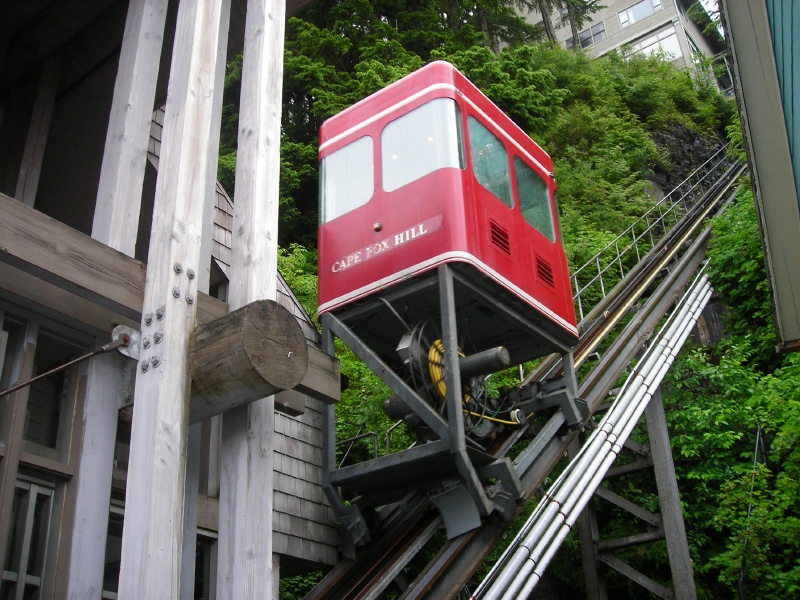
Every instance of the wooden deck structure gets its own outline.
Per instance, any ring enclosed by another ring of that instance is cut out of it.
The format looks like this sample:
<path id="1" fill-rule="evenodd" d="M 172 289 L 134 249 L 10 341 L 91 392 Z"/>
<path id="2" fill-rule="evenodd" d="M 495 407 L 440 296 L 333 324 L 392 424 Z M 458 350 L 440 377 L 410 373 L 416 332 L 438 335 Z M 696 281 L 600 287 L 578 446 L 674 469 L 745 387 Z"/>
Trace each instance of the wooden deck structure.
<path id="1" fill-rule="evenodd" d="M 311 0 L 31 0 L 0 4 L 0 391 L 110 342 L 113 327 L 124 324 L 142 333 L 138 359 L 111 350 L 0 398 L 0 533 L 1 595 L 11 597 L 139 598 L 266 597 L 276 592 L 278 576 L 320 568 L 337 562 L 337 538 L 321 489 L 321 406 L 339 399 L 338 363 L 319 349 L 319 334 L 276 271 L 278 157 L 284 21 Z M 274 301 L 290 312 L 308 350 L 308 363 L 296 387 L 191 424 L 192 387 L 187 362 L 188 343 L 198 324 L 207 324 L 259 299 Z M 215 178 L 225 60 L 245 51 L 236 202 L 232 202 Z"/>

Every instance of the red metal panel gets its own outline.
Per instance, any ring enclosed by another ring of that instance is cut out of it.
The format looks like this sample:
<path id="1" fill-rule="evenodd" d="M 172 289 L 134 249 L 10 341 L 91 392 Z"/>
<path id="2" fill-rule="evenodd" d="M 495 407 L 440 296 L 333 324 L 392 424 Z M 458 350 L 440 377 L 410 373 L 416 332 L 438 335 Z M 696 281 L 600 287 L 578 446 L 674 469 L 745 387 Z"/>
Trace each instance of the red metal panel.
<path id="1" fill-rule="evenodd" d="M 434 98 L 451 98 L 459 105 L 463 137 L 467 138 L 467 117 L 473 115 L 502 142 L 508 154 L 510 174 L 515 154 L 531 167 L 547 182 L 553 214 L 554 183 L 551 158 L 456 69 L 444 62 L 434 62 L 351 107 L 326 122 L 321 130 L 320 159 L 358 138 L 369 135 L 374 143 L 374 190 L 371 199 L 363 205 L 321 225 L 319 232 L 319 313 L 330 311 L 420 274 L 444 262 L 470 263 L 477 271 L 539 311 L 571 337 L 577 334 L 566 260 L 560 238 L 553 243 L 526 222 L 516 205 L 511 209 L 485 189 L 473 176 L 468 138 L 465 146 L 466 169 L 442 168 L 391 192 L 382 191 L 380 145 L 381 131 L 390 122 Z"/>

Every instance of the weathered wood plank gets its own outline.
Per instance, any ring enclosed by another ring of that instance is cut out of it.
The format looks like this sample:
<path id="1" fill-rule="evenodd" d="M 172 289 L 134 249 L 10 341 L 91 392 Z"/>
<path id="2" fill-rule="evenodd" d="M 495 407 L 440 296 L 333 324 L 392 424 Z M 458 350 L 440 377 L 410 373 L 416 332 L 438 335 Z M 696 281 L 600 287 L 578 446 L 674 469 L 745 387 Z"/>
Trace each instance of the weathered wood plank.
<path id="1" fill-rule="evenodd" d="M 248 0 L 245 29 L 236 178 L 236 194 L 229 288 L 230 308 L 237 308 L 255 300 L 277 298 L 277 247 L 280 128 L 283 64 L 283 52 L 286 0 Z M 227 413 L 223 420 L 224 433 L 222 450 L 223 478 L 220 493 L 220 524 L 218 582 L 218 597 L 225 599 L 250 599 L 273 596 L 278 573 L 273 573 L 273 467 L 274 397 L 269 397 Z"/>
<path id="2" fill-rule="evenodd" d="M 293 388 L 297 391 L 317 399 L 326 404 L 335 404 L 341 398 L 340 367 L 338 359 L 310 345 L 308 351 L 308 371 L 301 383 Z"/>
<path id="3" fill-rule="evenodd" d="M 130 256 L 134 255 L 149 137 L 168 0 L 132 0 L 129 4 L 104 151 L 93 222 L 92 237 Z"/>
<path id="4" fill-rule="evenodd" d="M 195 330 L 192 334 L 189 345 L 189 369 L 194 389 L 191 408 L 191 421 L 195 422 L 262 398 L 283 390 L 289 390 L 304 377 L 308 366 L 307 344 L 300 325 L 291 313 L 272 300 L 262 300 L 249 304 Z"/>
<path id="5" fill-rule="evenodd" d="M 138 321 L 144 293 L 145 267 L 142 263 L 113 250 L 101 243 L 0 193 L 0 213 L 3 217 L 0 221 L 0 260 L 85 299 Z"/>
<path id="6" fill-rule="evenodd" d="M 215 96 L 223 91 L 215 86 L 220 40 L 227 39 L 229 0 L 186 0 L 179 4 L 157 186 L 143 306 L 142 337 L 162 334 L 162 342 L 142 349 L 137 377 L 123 536 L 119 590 L 121 598 L 175 598 L 181 596 L 179 586 L 183 545 L 185 464 L 187 447 L 190 385 L 187 364 L 188 339 L 196 321 L 197 274 L 204 225 L 202 202 L 211 197 L 207 192 L 208 170 L 216 171 L 217 148 L 212 130 L 220 125 L 213 122 Z"/>
<path id="7" fill-rule="evenodd" d="M 47 308 L 73 316 L 83 322 L 110 332 L 114 321 L 121 323 L 140 323 L 146 272 L 144 264 L 0 193 L 0 261 L 19 270 L 30 284 L 33 278 L 41 280 L 42 284 L 36 285 L 23 284 L 12 277 L 2 278 L 4 287 Z M 206 323 L 227 313 L 227 304 L 200 292 L 198 300 L 197 317 L 199 323 Z M 73 307 L 70 303 L 78 303 L 78 307 Z"/>
<path id="8" fill-rule="evenodd" d="M 25 306 L 33 311 L 51 317 L 57 314 L 58 318 L 77 330 L 89 333 L 102 340 L 108 337 L 116 324 L 123 324 L 138 329 L 139 322 L 77 296 L 63 289 L 0 261 L 0 279 L 3 283 L 0 296 L 8 301 Z"/>

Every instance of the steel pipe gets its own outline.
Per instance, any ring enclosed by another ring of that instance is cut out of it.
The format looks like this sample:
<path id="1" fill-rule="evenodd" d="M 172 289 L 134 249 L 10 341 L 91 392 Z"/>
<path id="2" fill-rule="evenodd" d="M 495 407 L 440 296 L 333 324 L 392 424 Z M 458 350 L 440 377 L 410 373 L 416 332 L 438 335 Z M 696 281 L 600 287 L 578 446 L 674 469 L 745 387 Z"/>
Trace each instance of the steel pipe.
<path id="1" fill-rule="evenodd" d="M 475 593 L 473 598 L 490 599 L 508 599 L 527 596 L 539 580 L 542 573 L 597 488 L 644 411 L 653 393 L 660 383 L 711 295 L 711 288 L 705 276 L 700 276 L 695 281 L 638 366 L 628 379 L 622 391 L 596 430 L 575 458 L 551 487 L 515 539 Z"/>

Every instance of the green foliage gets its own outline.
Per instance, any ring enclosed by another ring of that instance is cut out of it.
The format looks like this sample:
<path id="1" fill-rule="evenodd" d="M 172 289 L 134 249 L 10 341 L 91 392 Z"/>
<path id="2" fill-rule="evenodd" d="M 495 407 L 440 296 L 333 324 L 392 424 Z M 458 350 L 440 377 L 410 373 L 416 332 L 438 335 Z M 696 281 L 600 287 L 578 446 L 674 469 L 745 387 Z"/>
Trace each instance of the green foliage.
<path id="1" fill-rule="evenodd" d="M 314 319 L 316 314 L 317 304 L 317 256 L 316 251 L 309 250 L 298 244 L 293 244 L 286 248 L 278 248 L 278 270 L 309 316 Z"/>
<path id="2" fill-rule="evenodd" d="M 306 596 L 317 584 L 321 579 L 323 574 L 320 570 L 306 574 L 298 575 L 290 577 L 281 578 L 279 590 L 279 600 L 300 600 Z"/>
<path id="3" fill-rule="evenodd" d="M 744 142 L 740 119 L 738 113 L 726 128 L 726 134 L 730 143 L 729 148 L 729 153 L 735 158 L 743 161 L 747 159 L 746 153 L 744 147 Z"/>
<path id="4" fill-rule="evenodd" d="M 716 218 L 713 224 L 713 240 L 708 254 L 710 260 L 708 271 L 717 293 L 722 296 L 728 309 L 726 324 L 732 335 L 749 341 L 756 354 L 754 359 L 765 368 L 776 366 L 774 353 L 775 339 L 768 283 L 752 192 L 749 188 L 743 190 L 723 214 Z"/>
<path id="5" fill-rule="evenodd" d="M 775 341 L 759 234 L 750 190 L 746 188 L 713 224 L 714 237 L 709 253 L 708 275 L 727 307 L 727 338 L 714 348 L 696 349 L 679 357 L 663 384 L 668 410 L 668 417 L 695 570 L 701 591 L 710 597 L 731 596 L 740 585 L 747 597 L 780 598 L 795 596 L 800 588 L 800 566 L 797 562 L 800 528 L 800 411 L 800 356 L 794 354 L 777 358 L 772 351 Z"/>
<path id="6" fill-rule="evenodd" d="M 766 375 L 754 368 L 749 348 L 728 342 L 715 350 L 696 350 L 682 357 L 671 370 L 664 386 L 669 409 L 668 417 L 696 574 L 709 593 L 733 592 L 740 577 L 744 579 L 748 597 L 785 598 L 796 593 L 800 584 L 800 567 L 797 563 L 800 527 L 800 452 L 796 446 L 800 430 L 800 355 L 788 355 L 782 368 Z M 761 444 L 756 448 L 756 428 L 761 427 Z"/>

